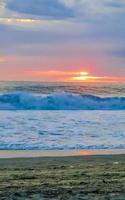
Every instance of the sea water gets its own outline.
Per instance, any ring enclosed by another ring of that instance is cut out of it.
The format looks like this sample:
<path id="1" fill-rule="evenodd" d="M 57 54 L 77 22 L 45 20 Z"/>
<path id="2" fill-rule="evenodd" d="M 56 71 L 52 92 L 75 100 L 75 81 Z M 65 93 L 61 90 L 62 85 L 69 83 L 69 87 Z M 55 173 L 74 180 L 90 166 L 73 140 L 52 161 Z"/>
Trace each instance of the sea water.
<path id="1" fill-rule="evenodd" d="M 74 149 L 118 149 L 125 148 L 125 84 L 92 84 L 83 83 L 85 84 L 65 83 L 49 83 L 27 82 L 0 82 L 0 149 Z"/>

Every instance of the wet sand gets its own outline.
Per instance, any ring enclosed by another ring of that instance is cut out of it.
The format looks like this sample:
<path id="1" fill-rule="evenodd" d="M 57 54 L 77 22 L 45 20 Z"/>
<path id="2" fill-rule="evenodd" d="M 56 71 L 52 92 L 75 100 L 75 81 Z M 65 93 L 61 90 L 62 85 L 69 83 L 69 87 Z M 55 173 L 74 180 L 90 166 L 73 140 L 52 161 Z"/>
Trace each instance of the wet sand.
<path id="1" fill-rule="evenodd" d="M 0 200 L 51 200 L 116 200 L 125 200 L 125 155 L 87 155 L 85 156 L 63 156 L 58 157 L 58 155 L 49 157 L 24 158 L 20 158 L 0 159 Z"/>
<path id="2" fill-rule="evenodd" d="M 125 149 L 110 149 L 112 150 L 106 149 L 102 149 L 98 150 L 0 150 L 0 158 L 23 158 L 40 157 L 55 157 L 72 156 L 82 156 L 99 155 L 125 155 Z"/>

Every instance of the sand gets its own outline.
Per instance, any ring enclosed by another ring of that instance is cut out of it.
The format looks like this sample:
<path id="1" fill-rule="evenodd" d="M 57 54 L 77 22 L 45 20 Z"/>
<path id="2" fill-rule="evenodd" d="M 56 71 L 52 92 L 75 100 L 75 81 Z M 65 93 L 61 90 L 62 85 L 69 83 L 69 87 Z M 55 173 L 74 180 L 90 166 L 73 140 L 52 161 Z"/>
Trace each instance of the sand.
<path id="1" fill-rule="evenodd" d="M 59 158 L 57 154 L 54 158 L 54 154 L 50 157 L 43 157 L 29 158 L 15 158 L 5 159 L 7 158 L 0 159 L 0 200 L 50 200 L 48 199 L 57 200 L 125 200 L 125 155 L 99 155 L 73 156 L 60 156 Z"/>
<path id="2" fill-rule="evenodd" d="M 55 157 L 72 156 L 82 156 L 99 155 L 117 155 L 121 154 L 125 155 L 125 149 L 101 149 L 99 150 L 0 150 L 0 158 L 20 158 L 43 157 Z"/>

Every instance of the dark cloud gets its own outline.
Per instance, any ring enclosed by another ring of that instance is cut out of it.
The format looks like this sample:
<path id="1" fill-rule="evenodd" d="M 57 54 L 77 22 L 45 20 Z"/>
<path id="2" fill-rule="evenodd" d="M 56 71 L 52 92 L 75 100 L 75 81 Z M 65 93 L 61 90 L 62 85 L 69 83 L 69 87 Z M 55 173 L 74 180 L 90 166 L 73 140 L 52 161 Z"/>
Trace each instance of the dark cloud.
<path id="1" fill-rule="evenodd" d="M 6 7 L 11 10 L 16 11 L 22 13 L 34 15 L 39 16 L 41 16 L 45 18 L 54 18 L 58 19 L 62 18 L 73 17 L 74 15 L 72 10 L 64 5 L 64 4 L 59 2 L 59 0 L 11 0 L 11 1 L 7 3 Z"/>

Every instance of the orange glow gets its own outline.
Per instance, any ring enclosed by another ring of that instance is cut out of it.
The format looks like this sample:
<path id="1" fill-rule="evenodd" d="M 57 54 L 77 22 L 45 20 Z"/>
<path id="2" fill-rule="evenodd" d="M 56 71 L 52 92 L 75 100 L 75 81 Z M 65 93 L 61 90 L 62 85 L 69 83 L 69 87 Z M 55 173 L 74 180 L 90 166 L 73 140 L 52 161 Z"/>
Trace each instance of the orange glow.
<path id="1" fill-rule="evenodd" d="M 82 76 L 86 76 L 90 73 L 86 72 L 76 72 L 72 74 Z"/>
<path id="2" fill-rule="evenodd" d="M 115 76 L 99 76 L 92 74 L 88 74 L 90 73 L 85 70 L 78 71 L 72 70 L 74 71 L 64 70 L 44 70 L 40 69 L 36 70 L 25 70 L 25 68 L 22 68 L 20 69 L 16 67 L 10 68 L 9 67 L 7 72 L 6 68 L 3 66 L 5 66 L 10 62 L 11 62 L 13 59 L 15 63 L 20 61 L 20 58 L 16 57 L 17 58 L 0 56 L 0 65 L 2 66 L 0 69 L 0 80 L 11 80 L 34 81 L 53 82 L 74 82 L 79 84 L 80 83 L 124 83 L 125 81 L 125 77 L 123 76 L 119 77 Z"/>
<path id="3" fill-rule="evenodd" d="M 91 151 L 85 151 L 87 150 L 83 151 L 80 151 L 80 156 L 91 156 L 92 155 Z"/>
<path id="4" fill-rule="evenodd" d="M 88 80 L 88 76 L 80 76 L 78 77 L 74 77 L 71 79 L 78 81 L 83 81 Z"/>
<path id="5" fill-rule="evenodd" d="M 99 78 L 100 77 L 93 76 L 89 76 L 89 73 L 87 72 L 78 72 L 73 74 L 76 76 L 72 77 L 72 80 L 77 81 L 85 81 L 94 79 L 94 80 Z"/>
<path id="6" fill-rule="evenodd" d="M 57 75 L 58 76 L 63 75 L 67 75 L 72 74 L 70 72 L 62 71 L 51 70 L 47 71 L 43 71 L 35 70 L 37 71 L 33 70 L 35 71 L 31 71 L 32 75 L 39 76 L 44 76 Z"/>
<path id="7" fill-rule="evenodd" d="M 4 57 L 0 57 L 0 63 L 3 62 L 7 61 L 6 60 Z"/>
<path id="8" fill-rule="evenodd" d="M 25 74 L 29 74 L 33 79 L 35 78 L 43 80 L 43 78 L 48 81 L 50 80 L 66 82 L 114 82 L 125 81 L 125 78 L 123 77 L 116 77 L 100 76 L 95 76 L 89 75 L 89 73 L 85 71 L 78 72 L 70 71 L 63 71 L 53 70 L 43 71 L 39 70 L 35 70 L 33 71 L 29 71 L 25 72 Z"/>
<path id="9" fill-rule="evenodd" d="M 33 76 L 42 77 L 42 76 L 46 76 L 48 77 L 53 76 L 58 78 L 59 77 L 61 78 L 62 77 L 64 81 L 67 80 L 65 81 L 77 80 L 75 81 L 79 80 L 84 81 L 82 80 L 87 80 L 89 76 L 88 77 L 88 72 L 82 72 L 84 71 L 80 72 L 76 72 L 62 71 L 51 70 L 47 71 L 33 71 L 31 72 Z"/>
<path id="10" fill-rule="evenodd" d="M 93 80 L 97 80 L 103 77 L 90 76 L 79 76 L 77 77 L 72 77 L 72 80 L 77 81 L 82 81 L 91 80 L 89 81 Z"/>

